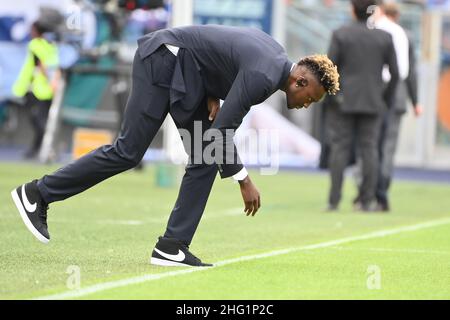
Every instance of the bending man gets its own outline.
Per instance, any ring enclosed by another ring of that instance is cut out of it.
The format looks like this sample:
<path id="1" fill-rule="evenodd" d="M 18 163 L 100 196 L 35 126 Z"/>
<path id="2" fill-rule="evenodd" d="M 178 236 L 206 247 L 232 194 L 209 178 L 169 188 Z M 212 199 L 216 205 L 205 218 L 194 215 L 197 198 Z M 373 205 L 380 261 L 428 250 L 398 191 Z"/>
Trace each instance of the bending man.
<path id="1" fill-rule="evenodd" d="M 178 128 L 186 129 L 194 136 L 194 128 L 202 127 L 202 134 L 208 130 L 215 130 L 210 141 L 201 141 L 201 153 L 195 149 L 195 140 L 186 151 L 190 157 L 174 208 L 171 213 L 164 236 L 160 237 L 152 253 L 151 264 L 172 266 L 176 265 L 208 266 L 189 251 L 189 246 L 202 216 L 209 195 L 218 170 L 221 178 L 233 177 L 238 180 L 247 215 L 254 215 L 260 207 L 260 195 L 240 161 L 230 131 L 236 130 L 252 105 L 261 103 L 279 89 L 286 93 L 288 108 L 303 108 L 321 99 L 325 93 L 335 94 L 339 89 L 337 69 L 326 56 L 313 56 L 302 59 L 297 64 L 290 62 L 283 48 L 268 35 L 256 29 L 206 25 L 161 30 L 147 35 L 138 40 L 138 48 L 133 62 L 132 89 L 128 100 L 121 131 L 116 141 L 111 145 L 105 145 L 51 174 L 23 185 L 12 191 L 14 201 L 28 229 L 44 244 L 50 240 L 47 224 L 47 204 L 73 196 L 116 174 L 132 168 L 138 164 L 168 113 L 172 116 Z M 213 142 L 215 151 L 213 163 L 203 158 L 203 150 Z M 224 99 L 224 105 L 219 109 L 218 99 Z"/>

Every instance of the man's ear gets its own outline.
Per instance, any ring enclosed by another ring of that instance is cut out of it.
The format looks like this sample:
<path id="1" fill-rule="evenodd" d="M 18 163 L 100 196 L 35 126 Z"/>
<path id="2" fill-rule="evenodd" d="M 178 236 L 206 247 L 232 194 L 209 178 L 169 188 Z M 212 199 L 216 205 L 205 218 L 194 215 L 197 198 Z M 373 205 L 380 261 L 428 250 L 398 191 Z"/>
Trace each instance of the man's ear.
<path id="1" fill-rule="evenodd" d="M 300 77 L 296 80 L 296 87 L 304 87 L 308 86 L 308 80 L 302 76 Z"/>

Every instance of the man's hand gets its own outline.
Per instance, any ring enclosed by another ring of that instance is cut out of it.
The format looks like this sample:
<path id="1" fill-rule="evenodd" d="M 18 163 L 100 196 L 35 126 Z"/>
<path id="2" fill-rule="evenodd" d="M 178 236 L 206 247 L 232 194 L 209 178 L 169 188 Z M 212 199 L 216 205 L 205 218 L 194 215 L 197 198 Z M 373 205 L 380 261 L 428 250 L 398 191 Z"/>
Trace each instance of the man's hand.
<path id="1" fill-rule="evenodd" d="M 215 98 L 208 97 L 207 100 L 208 109 L 209 113 L 209 120 L 212 121 L 215 119 L 216 115 L 220 109 L 220 100 Z"/>
<path id="2" fill-rule="evenodd" d="M 417 104 L 418 105 L 414 106 L 414 113 L 416 117 L 418 117 L 423 113 L 423 109 L 421 105 Z"/>
<path id="3" fill-rule="evenodd" d="M 240 181 L 239 182 L 242 196 L 244 201 L 245 207 L 244 211 L 248 217 L 251 213 L 251 215 L 254 216 L 261 205 L 260 195 L 258 191 L 250 179 L 248 175 L 244 180 Z"/>

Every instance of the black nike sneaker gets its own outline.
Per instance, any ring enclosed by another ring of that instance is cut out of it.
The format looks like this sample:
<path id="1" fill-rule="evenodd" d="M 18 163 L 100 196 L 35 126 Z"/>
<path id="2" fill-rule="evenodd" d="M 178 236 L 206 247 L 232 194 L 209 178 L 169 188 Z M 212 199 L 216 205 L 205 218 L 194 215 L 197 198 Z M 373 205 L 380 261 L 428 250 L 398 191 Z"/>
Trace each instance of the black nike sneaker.
<path id="1" fill-rule="evenodd" d="M 211 264 L 203 263 L 200 259 L 193 255 L 189 250 L 188 246 L 177 239 L 171 238 L 159 237 L 159 240 L 156 245 L 153 251 L 151 256 L 150 263 L 154 265 L 165 266 L 186 266 L 203 267 L 207 267 L 214 266 Z"/>
<path id="2" fill-rule="evenodd" d="M 41 196 L 37 186 L 37 180 L 34 180 L 15 189 L 10 193 L 21 217 L 29 231 L 40 241 L 44 243 L 48 243 L 50 239 L 50 236 L 48 232 L 47 219 L 47 215 L 48 205 L 46 204 Z"/>

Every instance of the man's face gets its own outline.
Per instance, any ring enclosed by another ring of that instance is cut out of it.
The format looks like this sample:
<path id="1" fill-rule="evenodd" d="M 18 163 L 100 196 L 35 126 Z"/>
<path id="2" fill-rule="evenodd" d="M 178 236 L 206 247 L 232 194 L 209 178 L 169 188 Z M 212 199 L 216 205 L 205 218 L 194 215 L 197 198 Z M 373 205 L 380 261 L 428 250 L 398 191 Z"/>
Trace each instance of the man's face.
<path id="1" fill-rule="evenodd" d="M 309 71 L 305 73 L 294 82 L 290 85 L 286 93 L 287 101 L 287 105 L 289 109 L 295 109 L 308 108 L 311 103 L 320 101 L 326 92 L 322 85 L 318 82 L 315 76 L 313 76 Z"/>
<path id="2" fill-rule="evenodd" d="M 31 38 L 34 38 L 32 39 L 39 37 L 39 33 L 34 25 L 31 28 L 31 33 L 30 31 Z"/>

